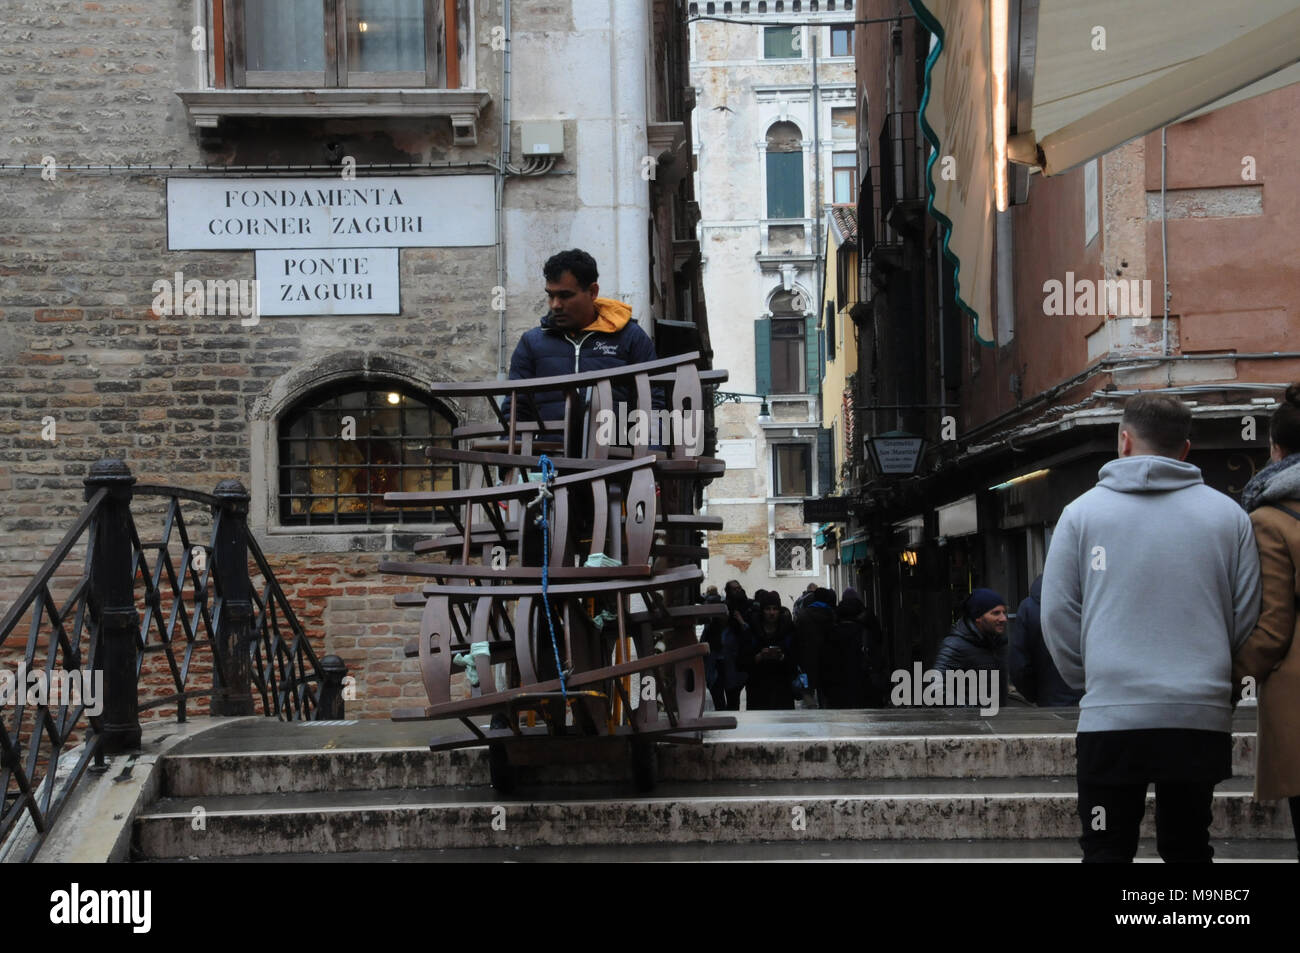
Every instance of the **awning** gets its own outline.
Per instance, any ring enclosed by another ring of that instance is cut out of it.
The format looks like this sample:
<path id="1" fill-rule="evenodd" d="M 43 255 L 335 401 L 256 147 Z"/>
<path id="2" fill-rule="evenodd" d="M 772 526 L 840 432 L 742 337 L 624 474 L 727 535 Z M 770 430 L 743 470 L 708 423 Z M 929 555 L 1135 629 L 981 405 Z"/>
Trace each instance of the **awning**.
<path id="1" fill-rule="evenodd" d="M 1252 0 L 1237 5 L 1210 0 L 908 0 L 920 20 L 937 37 L 927 61 L 921 116 L 922 131 L 934 147 L 927 166 L 931 212 L 945 229 L 944 249 L 957 271 L 957 303 L 974 320 L 977 340 L 992 345 L 991 291 L 994 214 L 1008 202 L 1007 161 L 1037 166 L 1046 176 L 1063 172 L 1161 127 L 1300 81 L 1300 0 Z"/>
<path id="2" fill-rule="evenodd" d="M 859 537 L 843 542 L 840 547 L 840 561 L 844 564 L 867 560 L 869 556 L 869 541 L 864 537 Z"/>

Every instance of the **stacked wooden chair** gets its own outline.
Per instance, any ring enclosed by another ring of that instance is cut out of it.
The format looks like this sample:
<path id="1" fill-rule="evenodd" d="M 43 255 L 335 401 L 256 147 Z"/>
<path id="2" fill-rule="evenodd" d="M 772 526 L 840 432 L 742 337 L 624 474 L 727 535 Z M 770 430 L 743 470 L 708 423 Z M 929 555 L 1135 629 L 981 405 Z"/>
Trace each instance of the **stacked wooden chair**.
<path id="1" fill-rule="evenodd" d="M 486 398 L 498 422 L 458 427 L 450 447 L 429 447 L 430 464 L 460 466 L 462 489 L 427 493 L 388 493 L 386 503 L 445 512 L 454 530 L 417 544 L 414 553 L 425 561 L 382 562 L 381 572 L 431 579 L 421 590 L 396 597 L 397 605 L 421 608 L 420 637 L 405 650 L 419 659 L 428 706 L 394 711 L 394 720 L 459 720 L 464 730 L 432 739 L 433 750 L 488 745 L 494 786 L 506 794 L 515 788 L 517 765 L 630 757 L 633 779 L 642 791 L 654 785 L 656 742 L 699 743 L 704 730 L 736 727 L 733 717 L 705 717 L 704 645 L 696 639 L 696 626 L 725 608 L 695 603 L 706 550 L 701 531 L 721 528 L 721 519 L 697 515 L 696 504 L 703 483 L 725 472 L 722 461 L 702 456 L 704 387 L 727 379 L 724 371 L 700 371 L 698 352 L 641 364 L 551 378 L 434 385 L 432 395 L 447 398 Z M 545 391 L 563 394 L 562 421 L 527 420 L 532 395 Z M 452 698 L 462 673 L 470 696 Z"/>

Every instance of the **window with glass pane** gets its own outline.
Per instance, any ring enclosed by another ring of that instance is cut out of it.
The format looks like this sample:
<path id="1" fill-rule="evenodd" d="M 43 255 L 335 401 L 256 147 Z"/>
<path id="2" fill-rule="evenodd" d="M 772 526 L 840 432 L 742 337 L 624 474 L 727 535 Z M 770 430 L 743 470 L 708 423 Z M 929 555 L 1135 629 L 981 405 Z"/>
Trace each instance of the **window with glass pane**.
<path id="1" fill-rule="evenodd" d="M 424 492 L 455 488 L 455 467 L 431 467 L 423 450 L 428 446 L 449 446 L 454 418 L 438 404 L 402 387 L 386 388 L 355 382 L 311 394 L 285 414 L 279 426 L 280 515 L 282 525 L 312 525 L 430 523 L 436 516 L 429 510 L 391 507 L 382 500 L 386 492 Z"/>
<path id="2" fill-rule="evenodd" d="M 857 180 L 856 161 L 856 152 L 837 152 L 832 155 L 833 185 L 833 203 L 838 204 L 852 204 L 856 202 L 856 184 Z"/>
<path id="3" fill-rule="evenodd" d="M 774 495 L 780 497 L 806 497 L 811 495 L 810 445 L 806 444 L 774 444 L 772 448 L 773 452 L 773 477 Z"/>
<path id="4" fill-rule="evenodd" d="M 805 352 L 805 320 L 801 317 L 790 319 L 773 318 L 771 324 L 770 360 L 771 364 L 771 390 L 777 394 L 795 394 L 804 392 Z"/>
<path id="5" fill-rule="evenodd" d="M 422 0 L 353 0 L 348 5 L 347 31 L 349 62 L 351 70 L 367 72 L 423 71 L 425 64 L 424 34 L 425 28 Z"/>
<path id="6" fill-rule="evenodd" d="M 853 55 L 853 33 L 854 27 L 850 25 L 837 25 L 831 27 L 831 39 L 830 56 L 848 56 Z"/>
<path id="7" fill-rule="evenodd" d="M 277 74 L 284 78 L 308 82 L 319 77 L 323 82 L 326 69 L 326 28 L 325 5 L 319 0 L 244 0 L 242 12 L 244 63 L 247 72 L 253 74 Z"/>
<path id="8" fill-rule="evenodd" d="M 235 85 L 245 87 L 413 87 L 434 85 L 446 76 L 438 60 L 443 43 L 445 0 L 212 0 L 222 4 L 236 26 L 237 41 L 231 51 Z M 453 9 L 461 26 L 468 16 L 468 0 L 456 0 Z"/>
<path id="9" fill-rule="evenodd" d="M 764 58 L 796 58 L 801 55 L 800 48 L 802 44 L 798 39 L 801 35 L 800 27 L 764 27 Z"/>

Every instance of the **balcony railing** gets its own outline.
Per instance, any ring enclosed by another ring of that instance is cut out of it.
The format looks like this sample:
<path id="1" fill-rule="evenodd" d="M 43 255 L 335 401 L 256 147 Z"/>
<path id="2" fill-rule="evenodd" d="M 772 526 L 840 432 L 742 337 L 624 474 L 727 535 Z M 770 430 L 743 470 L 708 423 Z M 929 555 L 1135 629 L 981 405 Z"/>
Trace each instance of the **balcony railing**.
<path id="1" fill-rule="evenodd" d="M 917 146 L 917 113 L 913 111 L 891 113 L 886 116 L 879 135 L 877 157 L 879 161 L 881 205 L 887 218 L 891 216 L 900 202 L 912 202 L 924 199 L 921 171 L 921 154 Z"/>

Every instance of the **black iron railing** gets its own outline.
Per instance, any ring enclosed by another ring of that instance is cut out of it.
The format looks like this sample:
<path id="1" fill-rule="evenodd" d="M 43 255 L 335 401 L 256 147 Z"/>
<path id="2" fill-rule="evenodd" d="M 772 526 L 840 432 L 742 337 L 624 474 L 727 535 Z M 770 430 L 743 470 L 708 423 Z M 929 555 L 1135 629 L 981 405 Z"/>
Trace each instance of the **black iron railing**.
<path id="1" fill-rule="evenodd" d="M 880 173 L 880 203 L 887 218 L 898 202 L 923 200 L 921 154 L 917 147 L 917 115 L 915 111 L 887 113 L 879 135 L 877 156 Z"/>
<path id="2" fill-rule="evenodd" d="M 5 792 L 0 818 L 0 849 L 21 833 L 20 860 L 34 857 L 91 761 L 102 768 L 105 754 L 140 747 L 140 712 L 175 705 L 175 719 L 185 722 L 192 699 L 209 698 L 212 715 L 254 715 L 258 693 L 264 715 L 286 719 L 343 718 L 344 663 L 332 655 L 318 661 L 304 630 L 247 525 L 248 493 L 236 480 L 222 481 L 211 495 L 168 486 L 137 485 L 122 460 L 95 463 L 85 481 L 87 503 L 81 514 L 0 622 L 0 650 L 29 619 L 18 673 L 38 673 L 47 690 L 33 695 L 24 684 L 0 709 L 0 786 Z M 142 537 L 139 527 L 158 517 L 158 535 Z M 85 553 L 79 574 L 70 570 L 82 545 Z M 65 586 L 61 604 L 54 591 Z M 261 588 L 250 573 L 250 557 Z"/>

